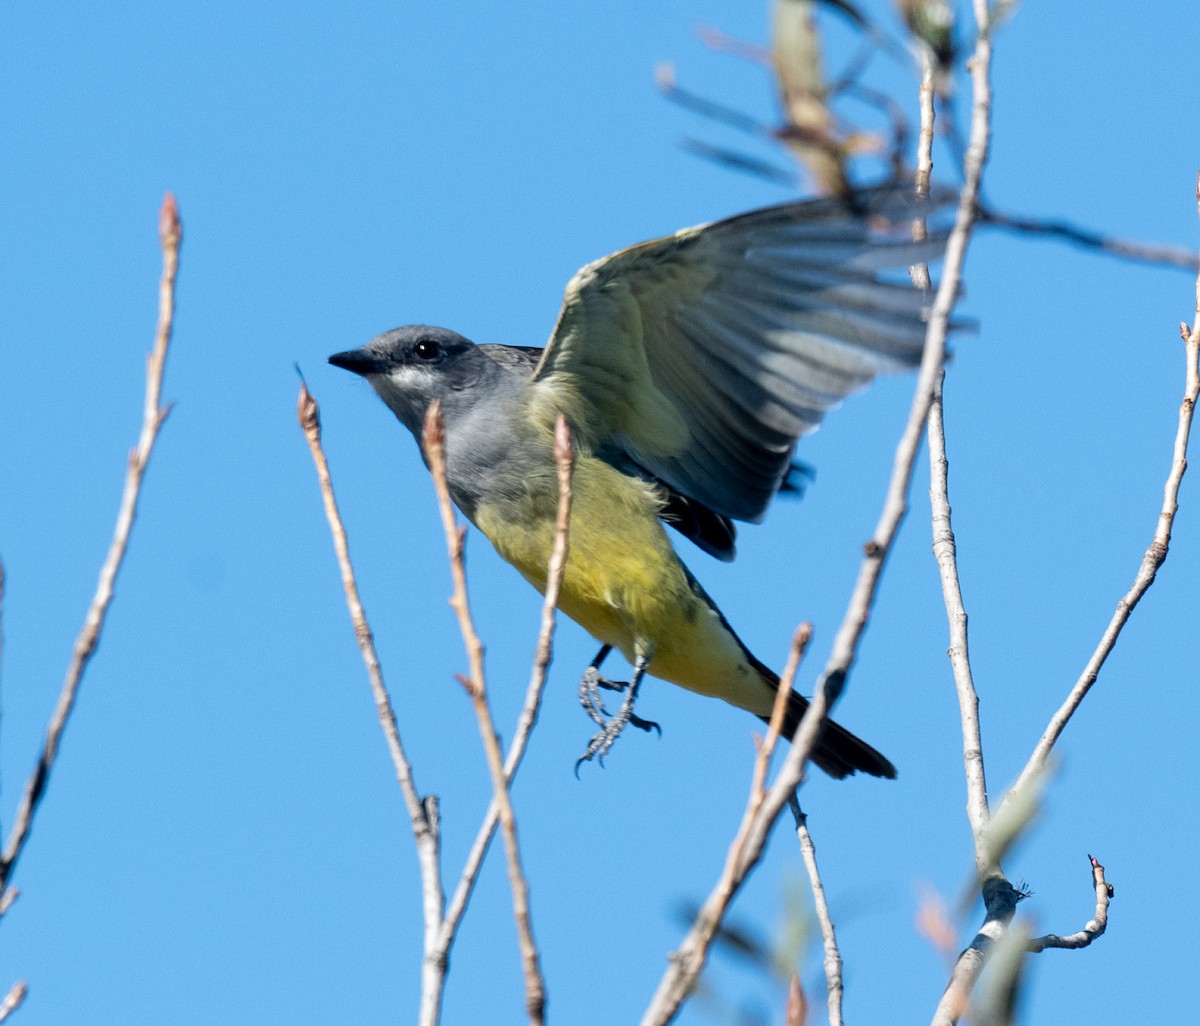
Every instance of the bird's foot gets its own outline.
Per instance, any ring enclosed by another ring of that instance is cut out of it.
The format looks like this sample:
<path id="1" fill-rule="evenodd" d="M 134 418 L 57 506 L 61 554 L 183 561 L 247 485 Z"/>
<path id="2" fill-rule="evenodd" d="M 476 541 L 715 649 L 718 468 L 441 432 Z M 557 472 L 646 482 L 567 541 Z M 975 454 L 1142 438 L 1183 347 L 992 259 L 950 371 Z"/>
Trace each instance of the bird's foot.
<path id="1" fill-rule="evenodd" d="M 603 764 L 603 759 L 627 725 L 646 731 L 655 731 L 661 736 L 661 728 L 659 724 L 636 715 L 633 710 L 644 667 L 637 668 L 632 682 L 613 681 L 601 676 L 597 666 L 593 665 L 586 670 L 580 682 L 580 701 L 584 708 L 601 729 L 590 741 L 587 748 L 576 764 L 576 775 L 582 764 L 595 758 Z M 600 694 L 601 689 L 625 693 L 625 697 L 616 715 L 609 714 L 603 704 Z"/>

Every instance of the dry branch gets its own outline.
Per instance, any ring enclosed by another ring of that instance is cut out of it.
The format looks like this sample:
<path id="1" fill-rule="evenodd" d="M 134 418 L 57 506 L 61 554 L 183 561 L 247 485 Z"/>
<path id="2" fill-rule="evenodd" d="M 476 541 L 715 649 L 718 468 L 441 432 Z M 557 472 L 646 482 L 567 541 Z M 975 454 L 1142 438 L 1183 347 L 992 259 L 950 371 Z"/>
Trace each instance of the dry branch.
<path id="1" fill-rule="evenodd" d="M 1134 609 L 1155 580 L 1156 574 L 1167 558 L 1175 516 L 1178 510 L 1178 495 L 1187 464 L 1187 450 L 1196 403 L 1200 395 L 1200 276 L 1198 276 L 1196 309 L 1192 329 L 1180 325 L 1185 345 L 1186 371 L 1185 392 L 1181 402 L 1171 464 L 1164 487 L 1163 499 L 1153 537 L 1144 555 L 1131 587 L 1120 600 L 1095 650 L 1062 706 L 1055 712 L 1013 789 L 1018 789 L 1032 776 L 1040 772 L 1061 733 L 1097 679 L 1100 671 Z"/>
<path id="2" fill-rule="evenodd" d="M 450 556 L 453 585 L 451 604 L 458 619 L 470 667 L 469 677 L 459 677 L 470 695 L 476 715 L 498 806 L 500 828 L 506 851 L 510 887 L 525 980 L 526 1006 L 530 1022 L 538 1026 L 544 1022 L 546 995 L 539 954 L 533 934 L 529 907 L 528 884 L 522 867 L 516 825 L 502 753 L 488 701 L 483 663 L 483 648 L 471 617 L 466 587 L 463 547 L 465 530 L 457 525 L 446 479 L 445 454 L 445 433 L 440 402 L 434 401 L 424 425 L 424 447 L 437 493 Z"/>
<path id="3" fill-rule="evenodd" d="M 510 786 L 520 765 L 539 711 L 551 658 L 557 604 L 569 549 L 569 525 L 572 502 L 572 480 L 574 454 L 565 419 L 560 415 L 556 423 L 555 448 L 559 495 L 554 543 L 548 567 L 547 584 L 542 610 L 541 623 L 530 680 L 512 743 L 505 761 L 505 777 Z M 499 800 L 494 797 L 467 858 L 457 888 L 445 916 L 438 940 L 447 954 L 472 892 L 500 815 Z"/>
<path id="4" fill-rule="evenodd" d="M 1074 949 L 1086 947 L 1105 932 L 1107 924 L 1107 910 L 1115 890 L 1106 879 L 1104 866 L 1092 856 L 1088 854 L 1096 900 L 1093 917 L 1079 932 L 1066 936 L 1050 934 L 1030 939 L 1028 943 L 1028 951 L 1037 953 L 1049 948 Z"/>
<path id="5" fill-rule="evenodd" d="M 738 832 L 730 846 L 720 878 L 697 914 L 692 926 L 677 952 L 670 956 L 670 964 L 641 1021 L 642 1026 L 658 1026 L 671 1020 L 694 987 L 729 906 L 745 877 L 761 855 L 765 834 L 780 809 L 768 809 L 769 794 L 762 787 L 766 767 L 782 720 L 782 702 L 777 698 L 790 690 L 808 634 L 803 626 L 794 635 L 789 658 L 779 683 L 776 702 L 766 740 L 759 746 L 748 800 Z M 815 745 L 817 736 L 815 732 L 806 742 L 809 751 Z M 764 824 L 764 814 L 770 817 Z"/>
<path id="6" fill-rule="evenodd" d="M 907 497 L 921 437 L 945 356 L 951 313 L 959 291 L 966 250 L 971 233 L 990 130 L 990 95 L 987 91 L 986 48 L 976 74 L 976 102 L 964 184 L 946 252 L 943 275 L 930 312 L 924 351 L 907 423 L 897 447 L 883 511 L 873 536 L 864 547 L 864 558 L 847 611 L 809 705 L 792 738 L 792 748 L 764 800 L 744 820 L 727 865 L 687 937 L 674 955 L 642 1020 L 643 1026 L 669 1022 L 692 989 L 706 959 L 708 946 L 730 901 L 762 854 L 769 831 L 782 808 L 803 778 L 805 765 L 818 738 L 828 712 L 841 693 L 866 626 L 886 560 L 908 507 Z"/>
<path id="7" fill-rule="evenodd" d="M 182 232 L 176 200 L 168 193 L 159 212 L 159 234 L 164 257 L 159 289 L 159 309 L 154 342 L 147 360 L 146 383 L 142 427 L 136 447 L 131 451 L 114 533 L 84 624 L 76 640 L 72 656 L 55 709 L 49 723 L 39 760 L 25 787 L 10 835 L 0 861 L 0 894 L 4 894 L 14 868 L 25 847 L 38 806 L 42 799 L 85 671 L 99 643 L 114 592 L 115 581 L 124 558 L 135 518 L 144 476 L 160 430 L 171 408 L 160 406 L 165 363 L 173 327 L 175 282 L 178 270 Z"/>
<path id="8" fill-rule="evenodd" d="M 422 882 L 424 933 L 424 953 L 419 1023 L 423 1026 L 433 1026 L 438 1022 L 447 966 L 444 949 L 439 953 L 436 942 L 441 924 L 444 899 L 440 869 L 440 844 L 437 796 L 420 797 L 411 764 L 405 752 L 390 695 L 383 677 L 372 634 L 358 590 L 346 533 L 335 496 L 327 460 L 322 446 L 319 406 L 303 382 L 298 399 L 298 418 L 311 452 L 339 566 L 344 593 L 355 635 L 367 672 L 378 718 L 388 747 L 396 777 L 408 812 L 416 846 Z"/>
<path id="9" fill-rule="evenodd" d="M 948 492 L 948 466 L 942 404 L 943 373 L 939 378 L 928 426 L 931 478 L 930 491 L 933 532 L 933 551 L 939 569 L 950 634 L 949 656 L 954 676 L 960 710 L 964 765 L 967 787 L 967 815 L 973 838 L 977 871 L 981 876 L 998 869 L 986 834 L 990 819 L 978 708 L 979 702 L 970 665 L 968 638 L 968 617 L 965 609 L 957 567 L 956 550 Z"/>
<path id="10" fill-rule="evenodd" d="M 6 1021 L 20 1006 L 24 1000 L 28 991 L 28 985 L 23 981 L 17 981 L 11 988 L 0 1004 L 0 1023 Z"/>
<path id="11" fill-rule="evenodd" d="M 823 962 L 827 987 L 827 1003 L 830 1026 L 842 1026 L 843 1021 L 842 1006 L 843 993 L 842 962 L 836 936 L 816 858 L 816 849 L 807 825 L 807 818 L 796 802 L 794 807 L 796 826 L 802 857 L 809 880 L 814 900 L 814 908 L 822 937 L 823 949 Z"/>

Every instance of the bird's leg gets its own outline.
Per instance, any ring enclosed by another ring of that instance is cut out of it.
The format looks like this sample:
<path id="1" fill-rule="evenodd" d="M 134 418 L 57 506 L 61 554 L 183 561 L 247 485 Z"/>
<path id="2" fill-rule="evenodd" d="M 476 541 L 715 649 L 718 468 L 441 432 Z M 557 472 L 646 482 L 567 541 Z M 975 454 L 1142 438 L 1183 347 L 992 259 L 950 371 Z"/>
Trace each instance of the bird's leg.
<path id="1" fill-rule="evenodd" d="M 616 683 L 608 680 L 600 675 L 599 668 L 612 649 L 612 645 L 604 644 L 592 662 L 584 672 L 579 685 L 579 697 L 581 704 L 593 721 L 602 727 L 606 725 L 608 714 L 599 695 L 599 688 L 622 691 L 628 686 L 624 683 Z"/>
<path id="2" fill-rule="evenodd" d="M 627 692 L 631 683 L 624 681 L 615 681 L 602 676 L 599 672 L 599 668 L 612 650 L 612 645 L 604 644 L 581 678 L 579 689 L 580 702 L 591 718 L 601 727 L 607 727 L 610 715 L 604 706 L 599 693 L 600 689 L 615 691 L 620 693 Z M 630 711 L 628 722 L 636 727 L 647 731 L 656 730 L 661 734 L 661 729 L 657 723 L 640 718 Z"/>
<path id="3" fill-rule="evenodd" d="M 583 763 L 597 757 L 602 761 L 626 726 L 631 725 L 644 730 L 655 730 L 662 734 L 658 724 L 638 717 L 633 711 L 640 685 L 647 669 L 649 659 L 644 656 L 638 656 L 634 665 L 634 672 L 630 682 L 621 684 L 616 690 L 622 690 L 626 693 L 622 704 L 616 715 L 606 720 L 601 716 L 592 716 L 602 728 L 590 741 L 587 749 L 576 765 L 576 770 Z M 607 652 L 605 647 L 589 669 L 598 678 L 598 666 Z M 597 705 L 602 713 L 603 709 L 596 695 L 594 707 L 585 702 L 585 708 L 594 713 Z"/>

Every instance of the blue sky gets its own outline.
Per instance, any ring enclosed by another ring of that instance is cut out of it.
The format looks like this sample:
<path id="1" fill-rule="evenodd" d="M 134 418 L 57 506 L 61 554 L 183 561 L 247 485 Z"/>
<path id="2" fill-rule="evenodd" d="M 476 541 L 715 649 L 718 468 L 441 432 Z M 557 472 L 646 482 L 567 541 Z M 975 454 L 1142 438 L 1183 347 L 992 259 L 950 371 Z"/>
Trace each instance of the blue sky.
<path id="1" fill-rule="evenodd" d="M 452 675 L 466 666 L 447 604 L 449 580 L 431 488 L 410 440 L 364 385 L 324 360 L 400 322 L 444 323 L 478 340 L 541 345 L 574 269 L 623 245 L 790 197 L 786 190 L 708 165 L 682 151 L 681 138 L 741 142 L 655 94 L 654 64 L 673 59 L 683 85 L 770 120 L 772 84 L 760 69 L 702 46 L 698 24 L 764 43 L 762 4 L 602 2 L 512 9 L 480 4 L 313 4 L 298 12 L 250 0 L 243 3 L 9 5 L 0 16 L 0 338 L 0 550 L 7 572 L 0 742 L 0 814 L 7 829 L 53 703 L 112 528 L 126 455 L 136 436 L 158 281 L 157 208 L 166 189 L 177 194 L 186 228 L 175 338 L 164 395 L 176 403 L 155 455 L 115 605 L 15 884 L 23 894 L 0 926 L 0 982 L 30 980 L 21 1023 L 407 1022 L 416 1008 L 420 923 L 415 855 L 344 608 L 309 456 L 293 416 L 298 361 L 323 408 L 326 440 L 366 603 L 421 788 L 442 796 L 448 875 L 456 873 L 487 801 L 488 779 L 469 705 Z M 951 485 L 992 794 L 999 797 L 1080 671 L 1155 528 L 1184 377 L 1176 324 L 1193 316 L 1190 276 L 991 232 L 972 243 L 963 309 L 981 328 L 958 339 L 946 389 Z M 1072 932 L 1091 914 L 1087 851 L 1103 860 L 1116 887 L 1108 935 L 1087 951 L 1033 959 L 1027 1021 L 1172 1021 L 1193 1011 L 1195 947 L 1177 927 L 1196 847 L 1198 494 L 1192 471 L 1168 562 L 1064 740 L 1043 816 L 1005 868 L 1037 892 L 1022 909 L 1036 929 Z M 683 931 L 678 909 L 708 893 L 743 806 L 757 722 L 738 711 L 652 682 L 640 711 L 665 725 L 663 738 L 625 737 L 603 770 L 570 771 L 591 730 L 575 701 L 575 681 L 596 645 L 564 623 L 541 722 L 515 793 L 554 1022 L 635 1022 Z M 894 759 L 899 781 L 813 779 L 804 794 L 844 949 L 848 1017 L 859 1022 L 923 1021 L 932 1013 L 947 967 L 912 925 L 923 887 L 957 900 L 971 866 L 957 719 L 921 462 L 910 511 L 839 718 Z M 1200 26 L 1188 4 L 1089 7 L 1026 5 L 997 37 L 991 202 L 1017 213 L 1065 217 L 1127 237 L 1194 248 L 1197 84 L 1183 56 Z M 780 665 L 798 620 L 817 624 L 806 686 L 828 649 L 879 506 L 912 381 L 896 378 L 853 400 L 800 448 L 818 475 L 803 503 L 780 502 L 727 567 L 690 550 L 684 556 L 759 658 Z M 495 850 L 453 956 L 445 1022 L 521 1022 L 521 984 L 500 850 Z M 539 598 L 473 534 L 469 573 L 499 724 L 513 723 L 528 676 Z M 781 830 L 734 914 L 776 941 L 805 890 L 794 843 Z M 716 995 L 779 1022 L 780 990 L 725 957 L 708 976 Z M 912 111 L 916 87 L 884 60 L 877 76 Z M 810 947 L 799 962 L 806 986 L 819 997 L 819 955 Z M 697 1000 L 679 1021 L 716 1022 Z"/>

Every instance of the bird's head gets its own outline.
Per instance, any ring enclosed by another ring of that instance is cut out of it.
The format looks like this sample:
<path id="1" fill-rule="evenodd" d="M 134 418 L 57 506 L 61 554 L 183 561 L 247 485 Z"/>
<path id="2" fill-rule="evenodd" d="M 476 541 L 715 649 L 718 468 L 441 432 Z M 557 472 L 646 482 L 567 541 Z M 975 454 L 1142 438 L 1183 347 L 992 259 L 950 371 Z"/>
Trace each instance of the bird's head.
<path id="1" fill-rule="evenodd" d="M 483 390 L 478 388 L 492 364 L 473 342 L 451 330 L 427 325 L 409 325 L 380 334 L 361 348 L 335 354 L 329 358 L 329 363 L 363 376 L 401 422 L 420 440 L 427 411 L 434 400 L 440 400 L 447 418 L 470 408 Z"/>

